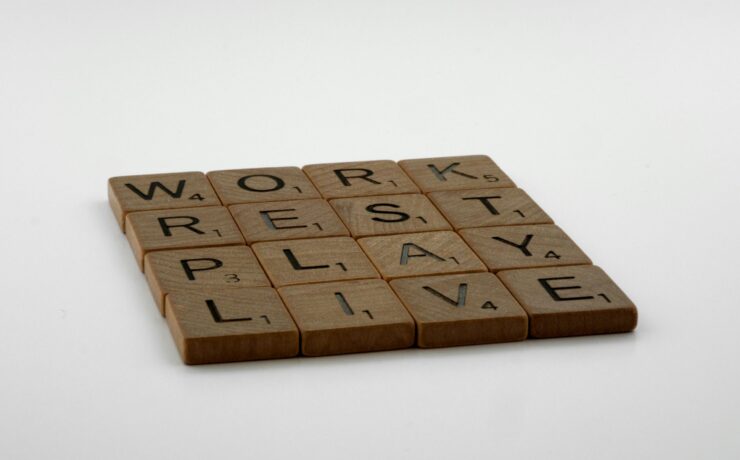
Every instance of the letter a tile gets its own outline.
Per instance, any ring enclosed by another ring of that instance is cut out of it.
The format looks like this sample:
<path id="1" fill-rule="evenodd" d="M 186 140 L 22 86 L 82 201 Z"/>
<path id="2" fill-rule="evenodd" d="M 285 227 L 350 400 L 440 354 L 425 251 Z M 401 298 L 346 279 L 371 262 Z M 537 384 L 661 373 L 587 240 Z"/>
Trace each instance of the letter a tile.
<path id="1" fill-rule="evenodd" d="M 485 266 L 456 233 L 449 231 L 418 233 L 362 238 L 357 241 L 370 258 L 386 280 L 402 277 L 429 275 L 449 273 L 462 273 L 486 271 Z"/>
<path id="2" fill-rule="evenodd" d="M 447 275 L 398 279 L 390 282 L 391 286 L 417 322 L 417 343 L 419 347 L 426 348 L 517 341 L 526 339 L 528 334 L 527 315 L 511 294 L 492 273 L 474 273 L 473 274 Z"/>
<path id="3" fill-rule="evenodd" d="M 530 337 L 543 338 L 625 332 L 633 330 L 637 323 L 637 309 L 632 302 L 601 268 L 589 265 L 579 266 L 557 267 L 511 270 L 502 271 L 497 274 L 529 315 Z"/>
<path id="4" fill-rule="evenodd" d="M 308 165 L 302 168 L 326 199 L 362 196 L 385 195 L 411 193 L 418 193 L 419 189 L 395 162 L 387 160 Z"/>

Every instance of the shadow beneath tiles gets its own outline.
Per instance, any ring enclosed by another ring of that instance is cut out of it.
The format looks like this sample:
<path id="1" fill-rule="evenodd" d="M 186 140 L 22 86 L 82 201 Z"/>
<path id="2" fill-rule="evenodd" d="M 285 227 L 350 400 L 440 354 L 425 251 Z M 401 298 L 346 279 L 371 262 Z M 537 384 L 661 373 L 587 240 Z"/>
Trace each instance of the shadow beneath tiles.
<path id="1" fill-rule="evenodd" d="M 394 366 L 401 362 L 414 361 L 416 365 L 443 364 L 451 359 L 457 361 L 485 357 L 493 360 L 515 357 L 525 359 L 527 355 L 538 349 L 540 353 L 544 350 L 555 355 L 570 354 L 580 349 L 588 349 L 590 353 L 595 349 L 603 349 L 606 354 L 608 348 L 616 346 L 634 348 L 638 335 L 634 333 L 624 333 L 549 339 L 534 339 L 516 342 L 428 349 L 413 348 L 397 350 L 339 355 L 322 357 L 309 357 L 301 356 L 283 359 L 189 366 L 178 363 L 189 374 L 207 374 L 216 373 L 276 371 L 283 372 L 291 372 L 295 369 L 302 372 L 311 368 L 319 368 L 323 370 L 340 369 L 347 371 L 362 366 L 370 365 L 380 370 L 386 365 Z"/>

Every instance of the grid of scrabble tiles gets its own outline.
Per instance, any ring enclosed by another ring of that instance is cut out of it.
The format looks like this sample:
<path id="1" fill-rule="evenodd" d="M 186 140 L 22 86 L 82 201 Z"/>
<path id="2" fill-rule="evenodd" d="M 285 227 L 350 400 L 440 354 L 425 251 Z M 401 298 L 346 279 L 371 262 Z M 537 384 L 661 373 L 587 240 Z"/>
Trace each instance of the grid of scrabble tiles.
<path id="1" fill-rule="evenodd" d="M 530 339 L 633 331 L 637 321 L 637 309 L 615 283 L 597 267 L 554 221 L 486 155 L 389 161 L 373 161 L 310 165 L 303 167 L 262 168 L 117 177 L 109 179 L 109 202 L 148 282 L 160 313 L 165 317 L 184 362 L 193 364 L 290 357 L 300 354 L 314 356 L 416 347 L 442 347 L 514 341 Z"/>

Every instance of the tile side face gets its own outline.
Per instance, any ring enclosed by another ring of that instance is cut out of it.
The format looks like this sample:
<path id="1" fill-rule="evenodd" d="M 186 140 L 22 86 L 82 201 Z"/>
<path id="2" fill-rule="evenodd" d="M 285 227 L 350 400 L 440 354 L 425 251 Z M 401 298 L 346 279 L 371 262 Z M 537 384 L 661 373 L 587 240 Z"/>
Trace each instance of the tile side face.
<path id="1" fill-rule="evenodd" d="M 109 202 L 121 229 L 125 231 L 125 216 L 131 212 L 164 209 L 187 208 L 206 206 L 218 206 L 222 204 L 204 174 L 200 172 L 183 172 L 176 173 L 124 176 L 110 178 L 108 182 L 108 190 Z"/>
<path id="2" fill-rule="evenodd" d="M 285 287 L 279 289 L 280 294 L 300 329 L 302 338 L 302 354 L 309 356 L 316 356 L 407 348 L 413 345 L 415 328 L 412 318 L 387 284 L 381 280 L 363 280 L 357 281 L 326 283 Z"/>
<path id="3" fill-rule="evenodd" d="M 634 304 L 608 276 L 603 270 L 595 266 L 569 266 L 544 268 L 510 270 L 499 272 L 498 276 L 527 312 L 530 319 L 530 336 L 538 338 L 558 337 L 625 332 L 633 331 L 637 324 L 637 310 Z"/>
<path id="4" fill-rule="evenodd" d="M 417 343 L 419 347 L 426 348 L 517 341 L 526 339 L 528 334 L 528 321 L 526 313 L 510 293 L 494 275 L 489 273 L 472 273 L 474 274 L 448 275 L 397 279 L 389 283 L 417 322 Z"/>
<path id="5" fill-rule="evenodd" d="M 489 157 L 482 155 L 474 155 L 472 156 L 461 156 L 403 160 L 398 163 L 402 168 L 424 192 L 452 190 L 461 190 L 500 187 L 515 187 L 514 183 Z"/>
<path id="6" fill-rule="evenodd" d="M 308 165 L 302 168 L 324 197 L 328 199 L 350 197 L 415 193 L 419 193 L 419 189 L 395 162 L 387 160 L 369 161 Z"/>
<path id="7" fill-rule="evenodd" d="M 199 364 L 290 357 L 297 355 L 299 344 L 299 333 L 276 291 L 271 288 L 247 288 L 249 289 L 179 292 L 169 295 L 166 300 L 167 322 L 182 358 L 188 364 Z"/>

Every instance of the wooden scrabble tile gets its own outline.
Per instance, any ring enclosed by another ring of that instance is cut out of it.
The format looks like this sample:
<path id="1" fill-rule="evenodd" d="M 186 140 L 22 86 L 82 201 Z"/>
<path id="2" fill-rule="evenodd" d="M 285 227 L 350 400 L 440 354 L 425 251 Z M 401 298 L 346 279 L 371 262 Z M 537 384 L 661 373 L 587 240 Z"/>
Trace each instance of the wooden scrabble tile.
<path id="1" fill-rule="evenodd" d="M 243 238 L 227 209 L 223 206 L 213 207 L 190 208 L 148 211 L 129 213 L 126 218 L 127 237 L 142 271 L 144 255 L 151 251 L 167 249 L 181 249 L 199 247 L 234 245 L 244 244 Z"/>
<path id="2" fill-rule="evenodd" d="M 543 338 L 625 332 L 633 330 L 637 323 L 637 309 L 632 302 L 601 268 L 590 265 L 525 269 L 501 271 L 497 275 L 529 314 L 530 337 Z"/>
<path id="3" fill-rule="evenodd" d="M 297 355 L 299 350 L 299 333 L 296 326 L 275 290 L 267 287 L 255 288 L 190 291 L 179 291 L 166 296 L 166 317 L 168 325 L 183 360 L 186 364 L 201 364 L 291 357 Z"/>
<path id="4" fill-rule="evenodd" d="M 301 332 L 301 352 L 307 356 L 316 356 L 406 348 L 414 345 L 415 326 L 411 317 L 385 281 L 379 280 L 356 281 L 325 283 L 280 288 L 279 292 Z"/>
<path id="5" fill-rule="evenodd" d="M 568 265 L 591 264 L 590 260 L 572 240 L 556 225 L 542 224 L 544 225 L 532 225 L 489 227 L 464 229 L 459 232 L 463 238 L 490 269 L 494 272 L 507 269 Z"/>
<path id="6" fill-rule="evenodd" d="M 429 275 L 451 273 L 462 273 L 486 271 L 486 267 L 456 233 L 449 231 L 418 233 L 362 238 L 357 241 L 378 269 L 383 277 L 388 280 L 401 277 Z"/>
<path id="7" fill-rule="evenodd" d="M 370 161 L 308 165 L 302 168 L 324 197 L 328 199 L 361 196 L 384 195 L 410 193 L 418 193 L 419 189 L 395 162 L 386 160 Z"/>
<path id="8" fill-rule="evenodd" d="M 442 347 L 516 341 L 526 339 L 528 334 L 528 323 L 527 314 L 500 281 L 492 273 L 473 273 L 457 275 L 444 275 L 398 279 L 390 282 L 391 286 L 413 317 L 417 325 L 417 345 L 423 348 Z"/>
<path id="9" fill-rule="evenodd" d="M 221 204 L 205 175 L 200 172 L 174 173 L 112 177 L 108 182 L 108 192 L 109 202 L 121 229 L 125 231 L 125 217 L 130 212 L 163 209 L 188 208 L 203 206 L 217 206 Z"/>
<path id="10" fill-rule="evenodd" d="M 296 167 L 279 167 L 275 168 L 263 168 L 211 171 L 207 175 L 224 205 L 261 202 L 320 198 L 320 194 L 300 169 Z"/>
<path id="11" fill-rule="evenodd" d="M 248 287 L 269 287 L 270 283 L 251 250 L 245 246 L 225 246 L 176 250 L 155 251 L 146 254 L 144 260 L 145 274 L 160 312 L 164 315 L 164 299 L 167 294 L 174 292 L 213 289 L 232 289 Z"/>
<path id="12" fill-rule="evenodd" d="M 251 246 L 273 284 L 277 287 L 298 284 L 370 278 L 379 278 L 378 273 L 354 240 L 348 237 L 333 237 L 327 238 L 280 241 L 257 243 Z"/>
<path id="13" fill-rule="evenodd" d="M 428 196 L 439 209 L 455 229 L 492 226 L 553 223 L 552 219 L 522 190 L 517 188 L 498 188 L 473 190 L 432 192 Z"/>
<path id="14" fill-rule="evenodd" d="M 355 237 L 443 230 L 452 230 L 447 221 L 425 196 L 420 194 L 406 194 L 369 197 L 358 197 L 332 200 L 331 204 Z"/>
<path id="15" fill-rule="evenodd" d="M 332 208 L 325 200 L 319 199 L 299 200 L 231 205 L 229 209 L 248 243 L 290 239 L 313 238 L 333 236 L 348 236 L 349 232 Z"/>
<path id="16" fill-rule="evenodd" d="M 424 192 L 451 190 L 482 189 L 496 187 L 514 187 L 515 183 L 486 155 L 474 155 L 472 156 L 463 156 L 402 160 L 398 164 Z"/>

